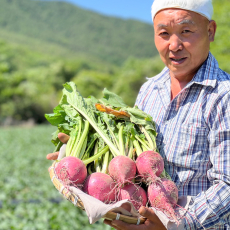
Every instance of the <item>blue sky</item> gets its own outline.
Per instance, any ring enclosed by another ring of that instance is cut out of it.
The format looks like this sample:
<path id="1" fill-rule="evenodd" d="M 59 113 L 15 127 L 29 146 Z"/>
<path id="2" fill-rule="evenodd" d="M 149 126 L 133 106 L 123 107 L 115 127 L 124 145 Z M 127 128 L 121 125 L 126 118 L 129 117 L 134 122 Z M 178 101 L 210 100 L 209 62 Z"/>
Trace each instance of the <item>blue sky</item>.
<path id="1" fill-rule="evenodd" d="M 60 0 L 75 4 L 80 7 L 83 8 L 90 10 L 106 15 L 118 17 L 126 19 L 136 19 L 144 22 L 151 23 L 152 23 L 151 18 L 151 6 L 154 0 L 103 0 Z"/>

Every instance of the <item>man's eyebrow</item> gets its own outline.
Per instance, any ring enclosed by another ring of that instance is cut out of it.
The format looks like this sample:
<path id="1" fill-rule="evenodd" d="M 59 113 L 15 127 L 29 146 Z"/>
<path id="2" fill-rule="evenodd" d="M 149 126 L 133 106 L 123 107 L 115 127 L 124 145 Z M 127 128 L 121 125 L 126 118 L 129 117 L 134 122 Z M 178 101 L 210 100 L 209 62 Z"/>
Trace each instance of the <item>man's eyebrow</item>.
<path id="1" fill-rule="evenodd" d="M 188 24 L 195 25 L 195 22 L 191 20 L 187 19 L 183 20 L 177 24 L 180 24 L 178 25 Z"/>
<path id="2" fill-rule="evenodd" d="M 157 27 L 160 28 L 164 28 L 168 26 L 164 24 L 163 24 L 158 24 Z"/>

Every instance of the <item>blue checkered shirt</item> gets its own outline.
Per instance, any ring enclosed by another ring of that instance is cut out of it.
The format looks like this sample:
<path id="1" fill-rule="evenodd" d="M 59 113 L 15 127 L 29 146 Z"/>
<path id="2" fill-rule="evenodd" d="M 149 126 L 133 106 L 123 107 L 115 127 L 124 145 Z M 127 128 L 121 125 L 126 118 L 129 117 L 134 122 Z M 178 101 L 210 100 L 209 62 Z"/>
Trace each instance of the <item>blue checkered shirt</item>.
<path id="1" fill-rule="evenodd" d="M 185 216 L 185 229 L 227 229 L 230 224 L 230 75 L 220 69 L 216 60 L 210 52 L 208 57 L 193 78 L 179 94 L 171 101 L 170 79 L 169 70 L 166 66 L 160 74 L 148 80 L 141 88 L 135 104 L 142 110 L 151 115 L 156 123 L 156 127 L 158 134 L 156 139 L 158 148 L 165 161 L 165 169 L 169 173 L 179 189 L 179 196 L 193 196 L 192 202 L 189 205 L 188 211 Z"/>

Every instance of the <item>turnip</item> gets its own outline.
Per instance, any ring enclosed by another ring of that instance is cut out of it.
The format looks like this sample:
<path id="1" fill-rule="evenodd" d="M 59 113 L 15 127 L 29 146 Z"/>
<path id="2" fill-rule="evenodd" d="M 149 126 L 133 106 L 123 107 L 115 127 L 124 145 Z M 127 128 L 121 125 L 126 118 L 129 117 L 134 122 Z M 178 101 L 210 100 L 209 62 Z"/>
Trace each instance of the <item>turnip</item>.
<path id="1" fill-rule="evenodd" d="M 165 189 L 167 196 L 167 197 L 174 208 L 176 207 L 178 200 L 178 189 L 175 183 L 172 181 L 168 179 L 164 178 L 162 178 L 161 181 L 162 184 Z"/>
<path id="2" fill-rule="evenodd" d="M 116 196 L 115 188 L 115 184 L 112 178 L 107 174 L 102 173 L 98 172 L 95 172 L 88 176 L 85 182 L 83 187 L 83 191 L 88 194 L 105 203 L 110 203 L 114 201 L 115 201 L 115 194 Z"/>
<path id="3" fill-rule="evenodd" d="M 119 197 L 118 195 L 119 200 L 129 199 L 133 204 L 137 211 L 141 206 L 145 206 L 147 202 L 147 195 L 144 189 L 138 185 L 134 184 L 128 184 L 121 188 L 120 187 L 119 193 Z"/>
<path id="4" fill-rule="evenodd" d="M 170 219 L 173 219 L 178 223 L 174 209 L 175 205 L 175 199 L 178 200 L 174 196 L 179 193 L 178 192 L 178 190 L 176 194 L 175 189 L 176 187 L 171 186 L 171 185 L 165 188 L 163 184 L 160 180 L 159 182 L 153 183 L 152 183 L 149 185 L 147 193 L 149 201 L 152 207 L 153 207 L 161 211 L 167 215 Z M 169 185 L 168 181 L 166 184 Z M 171 191 L 170 188 L 173 188 Z M 173 196 L 174 198 L 172 199 Z"/>
<path id="5" fill-rule="evenodd" d="M 109 175 L 117 182 L 118 186 L 120 186 L 128 182 L 133 182 L 131 181 L 135 178 L 136 172 L 136 165 L 134 161 L 133 160 L 126 156 L 120 155 L 121 156 L 117 156 L 112 159 L 109 164 Z"/>
<path id="6" fill-rule="evenodd" d="M 57 164 L 57 165 L 55 169 L 57 175 L 60 180 L 66 185 L 70 185 L 77 186 L 83 183 L 87 176 L 87 170 L 85 164 L 79 159 L 75 157 L 69 156 L 64 158 Z"/>
<path id="7" fill-rule="evenodd" d="M 151 182 L 155 182 L 164 170 L 164 163 L 163 159 L 159 153 L 152 151 L 145 151 L 140 154 L 136 160 L 136 165 L 138 173 L 143 179 L 145 181 L 150 183 Z"/>

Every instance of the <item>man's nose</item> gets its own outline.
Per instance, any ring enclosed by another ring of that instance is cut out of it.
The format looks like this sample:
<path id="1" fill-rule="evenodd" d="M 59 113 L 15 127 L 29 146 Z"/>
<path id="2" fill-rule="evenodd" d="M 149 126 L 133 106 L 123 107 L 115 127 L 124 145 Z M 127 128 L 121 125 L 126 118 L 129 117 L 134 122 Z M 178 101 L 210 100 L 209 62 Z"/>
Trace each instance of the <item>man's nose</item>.
<path id="1" fill-rule="evenodd" d="M 169 43 L 169 47 L 170 51 L 176 52 L 183 49 L 183 44 L 181 40 L 178 36 L 173 34 L 173 35 L 170 36 Z"/>

